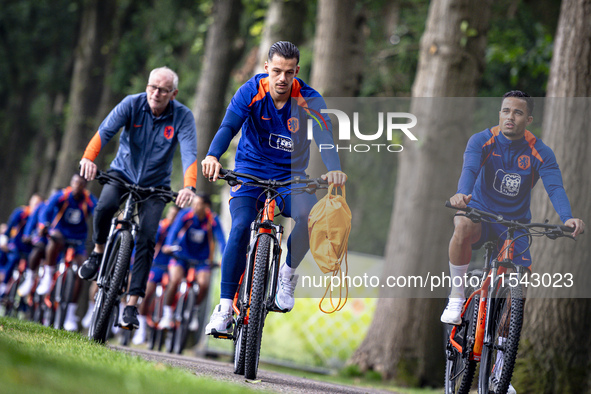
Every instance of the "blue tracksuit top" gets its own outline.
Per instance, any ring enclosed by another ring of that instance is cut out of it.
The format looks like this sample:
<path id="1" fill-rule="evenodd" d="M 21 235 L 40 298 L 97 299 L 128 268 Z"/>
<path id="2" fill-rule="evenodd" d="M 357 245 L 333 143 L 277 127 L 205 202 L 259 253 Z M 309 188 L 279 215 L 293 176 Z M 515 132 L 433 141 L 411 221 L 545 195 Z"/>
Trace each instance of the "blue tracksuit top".
<path id="1" fill-rule="evenodd" d="M 570 204 L 563 185 L 561 173 L 552 150 L 530 132 L 526 130 L 524 138 L 514 141 L 508 139 L 501 133 L 499 125 L 471 136 L 464 154 L 464 162 L 457 192 L 467 195 L 473 194 L 469 206 L 502 215 L 506 219 L 530 222 L 531 218 L 530 206 L 531 200 L 531 191 L 537 182 L 541 178 L 551 201 L 561 220 L 565 222 L 572 217 Z"/>
<path id="2" fill-rule="evenodd" d="M 179 212 L 170 227 L 165 241 L 165 245 L 179 245 L 183 249 L 178 253 L 182 257 L 202 261 L 209 259 L 210 255 L 210 245 L 209 241 L 212 236 L 211 229 L 211 225 L 207 216 L 202 221 L 194 213 L 191 208 L 185 208 Z"/>
<path id="3" fill-rule="evenodd" d="M 75 199 L 70 187 L 55 192 L 49 199 L 45 208 L 40 214 L 39 222 L 49 228 L 58 230 L 63 234 L 66 239 L 81 240 L 86 240 L 88 228 L 86 220 L 88 216 L 92 214 L 96 205 L 97 201 L 96 197 L 85 190 L 83 197 L 79 200 Z"/>
<path id="4" fill-rule="evenodd" d="M 196 126 L 192 112 L 184 105 L 175 100 L 171 100 L 167 108 L 162 115 L 155 117 L 152 113 L 147 100 L 146 92 L 126 97 L 113 109 L 101 124 L 97 132 L 85 150 L 83 158 L 94 161 L 100 151 L 122 127 L 118 152 L 110 167 L 123 174 L 130 182 L 146 187 L 170 186 L 170 177 L 173 165 L 173 158 L 177 144 L 180 144 L 184 176 L 184 186 L 195 186 L 197 173 L 197 143 Z"/>
<path id="5" fill-rule="evenodd" d="M 264 179 L 289 179 L 291 175 L 304 175 L 309 161 L 310 141 L 307 136 L 307 127 L 308 119 L 313 119 L 313 137 L 317 144 L 334 144 L 332 134 L 332 126 L 329 116 L 319 111 L 327 107 L 321 95 L 298 78 L 294 78 L 290 99 L 280 110 L 276 109 L 270 93 L 269 78 L 268 74 L 257 74 L 239 88 L 233 97 L 220 127 L 207 153 L 219 159 L 227 149 L 231 140 L 242 127 L 242 133 L 236 153 L 235 164 L 236 171 L 258 176 Z M 338 155 L 334 149 L 321 151 L 322 158 L 329 171 L 341 169 Z"/>

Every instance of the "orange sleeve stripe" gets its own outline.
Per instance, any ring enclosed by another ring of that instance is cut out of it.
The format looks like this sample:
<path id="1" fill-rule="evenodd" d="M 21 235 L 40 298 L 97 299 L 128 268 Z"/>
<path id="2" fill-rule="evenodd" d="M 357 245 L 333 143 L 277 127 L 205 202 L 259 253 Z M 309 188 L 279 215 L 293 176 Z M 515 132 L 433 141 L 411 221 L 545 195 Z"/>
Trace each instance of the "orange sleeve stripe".
<path id="1" fill-rule="evenodd" d="M 98 155 L 101 149 L 102 144 L 101 139 L 99 132 L 100 131 L 97 131 L 87 146 L 83 156 L 83 158 L 90 159 L 88 160 L 94 161 Z"/>
<path id="2" fill-rule="evenodd" d="M 492 128 L 491 131 L 493 135 L 483 146 L 483 148 L 486 146 L 493 144 L 496 136 L 498 136 L 498 135 L 500 131 L 500 127 L 498 126 L 496 126 Z"/>
<path id="3" fill-rule="evenodd" d="M 526 130 L 525 133 L 525 138 L 529 145 L 532 152 L 532 155 L 538 159 L 542 164 L 544 161 L 539 153 L 535 147 L 535 143 L 537 142 L 537 138 L 530 131 Z"/>
<path id="4" fill-rule="evenodd" d="M 184 175 L 184 187 L 188 187 L 189 186 L 195 187 L 197 178 L 197 161 L 194 162 L 194 163 L 189 166 Z"/>
<path id="5" fill-rule="evenodd" d="M 249 105 L 249 107 L 253 105 L 256 102 L 262 100 L 265 96 L 268 91 L 269 93 L 269 77 L 264 77 L 266 78 L 262 78 L 259 82 L 259 87 L 257 95 L 254 97 Z"/>

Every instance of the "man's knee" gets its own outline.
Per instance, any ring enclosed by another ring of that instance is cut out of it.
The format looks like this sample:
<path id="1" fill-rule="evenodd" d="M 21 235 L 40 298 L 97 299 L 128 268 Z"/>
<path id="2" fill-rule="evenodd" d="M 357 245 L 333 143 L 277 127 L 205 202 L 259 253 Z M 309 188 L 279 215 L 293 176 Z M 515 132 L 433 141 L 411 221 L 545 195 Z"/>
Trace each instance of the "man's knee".
<path id="1" fill-rule="evenodd" d="M 451 240 L 461 243 L 469 243 L 471 244 L 475 242 L 480 238 L 481 232 L 481 227 L 480 223 L 474 223 L 469 219 L 465 217 L 461 216 L 456 216 L 454 219 L 454 232 Z"/>

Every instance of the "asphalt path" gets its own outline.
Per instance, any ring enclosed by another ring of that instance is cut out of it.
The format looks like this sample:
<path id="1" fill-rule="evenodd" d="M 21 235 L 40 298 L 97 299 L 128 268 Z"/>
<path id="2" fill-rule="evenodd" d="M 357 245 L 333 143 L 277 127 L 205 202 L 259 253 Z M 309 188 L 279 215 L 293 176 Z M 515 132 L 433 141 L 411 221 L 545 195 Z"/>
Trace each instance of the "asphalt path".
<path id="1" fill-rule="evenodd" d="M 109 346 L 110 348 L 143 358 L 151 362 L 168 364 L 174 367 L 183 368 L 192 372 L 198 376 L 205 376 L 219 381 L 230 382 L 256 390 L 279 393 L 349 393 L 353 394 L 370 393 L 393 393 L 392 391 L 341 385 L 280 373 L 259 368 L 256 381 L 247 381 L 244 377 L 233 373 L 233 365 L 227 362 L 223 362 L 207 359 L 183 356 L 160 352 L 117 346 Z"/>

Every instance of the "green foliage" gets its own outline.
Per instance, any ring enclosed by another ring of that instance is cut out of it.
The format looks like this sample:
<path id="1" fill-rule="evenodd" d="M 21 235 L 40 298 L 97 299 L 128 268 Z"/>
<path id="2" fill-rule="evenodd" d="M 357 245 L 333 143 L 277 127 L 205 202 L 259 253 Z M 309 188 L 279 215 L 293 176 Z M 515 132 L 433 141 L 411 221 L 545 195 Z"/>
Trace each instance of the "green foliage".
<path id="1" fill-rule="evenodd" d="M 551 27 L 538 22 L 532 15 L 532 11 L 525 2 L 519 2 L 517 10 L 514 16 L 507 16 L 506 11 L 509 1 L 499 1 L 493 7 L 494 15 L 488 36 L 488 46 L 486 52 L 486 67 L 479 95 L 501 97 L 506 91 L 515 89 L 524 90 L 533 97 L 545 97 L 546 86 L 552 56 L 553 38 L 550 32 Z M 532 7 L 536 7 L 535 3 Z"/>

